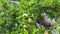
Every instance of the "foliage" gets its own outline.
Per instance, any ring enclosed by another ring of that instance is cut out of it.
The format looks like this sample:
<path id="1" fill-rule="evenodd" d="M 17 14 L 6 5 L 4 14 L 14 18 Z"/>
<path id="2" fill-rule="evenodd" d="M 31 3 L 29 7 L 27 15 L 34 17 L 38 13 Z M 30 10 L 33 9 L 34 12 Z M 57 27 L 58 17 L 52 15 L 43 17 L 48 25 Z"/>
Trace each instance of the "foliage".
<path id="1" fill-rule="evenodd" d="M 10 0 L 0 0 L 0 34 L 43 34 L 45 32 L 45 28 L 43 26 L 42 29 L 39 29 L 35 24 L 38 17 L 41 13 L 47 13 L 51 19 L 52 18 L 59 17 L 60 13 L 59 15 L 60 11 L 59 8 L 60 10 L 60 1 L 59 3 L 60 0 L 15 0 L 21 3 L 17 4 L 10 3 Z M 56 29 L 60 30 L 59 28 Z M 60 27 L 59 25 L 58 27 Z"/>

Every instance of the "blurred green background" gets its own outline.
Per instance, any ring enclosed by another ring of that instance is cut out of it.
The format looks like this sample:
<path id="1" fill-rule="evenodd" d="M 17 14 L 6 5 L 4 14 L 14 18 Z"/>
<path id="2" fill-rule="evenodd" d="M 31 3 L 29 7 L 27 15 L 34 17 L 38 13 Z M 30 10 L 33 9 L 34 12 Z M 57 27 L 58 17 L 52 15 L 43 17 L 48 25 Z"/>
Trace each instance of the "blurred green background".
<path id="1" fill-rule="evenodd" d="M 45 13 L 48 14 L 51 19 L 53 18 L 57 18 L 56 21 L 60 23 L 59 20 L 60 22 L 60 0 L 12 0 L 17 2 L 19 3 L 17 4 L 16 4 L 12 2 L 13 3 L 10 2 L 11 0 L 0 0 L 0 34 L 44 34 L 45 31 L 50 34 L 48 30 L 47 32 L 46 30 L 43 26 L 40 30 L 35 24 L 36 24 L 36 21 L 38 17 L 41 13 Z M 56 30 L 57 29 L 60 33 L 60 26 L 57 26 Z"/>

